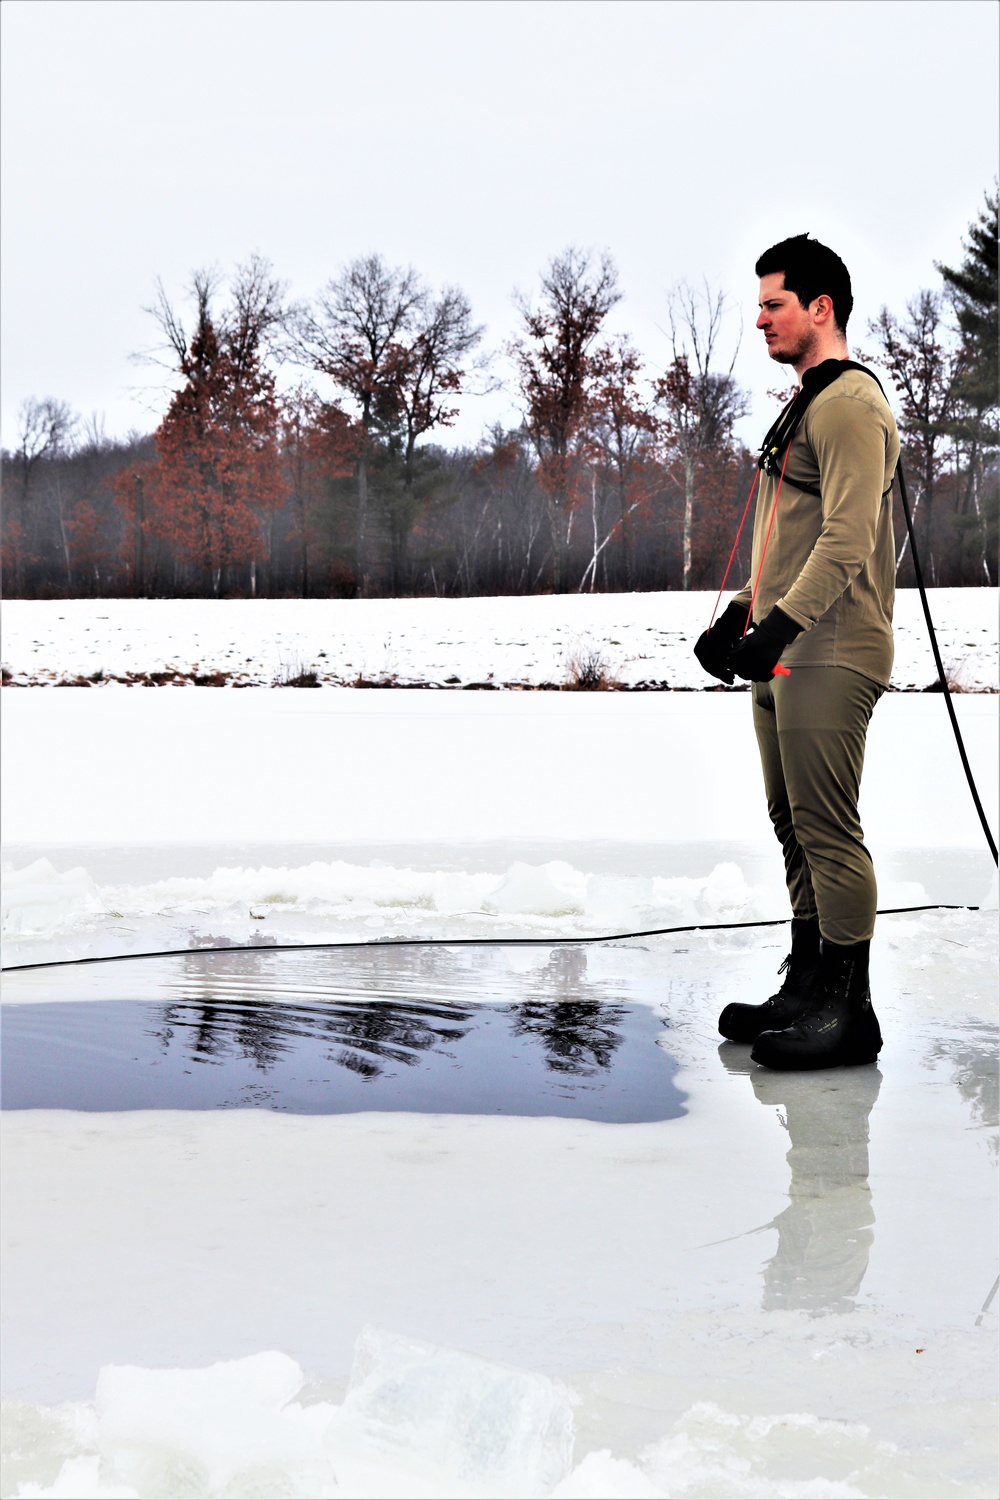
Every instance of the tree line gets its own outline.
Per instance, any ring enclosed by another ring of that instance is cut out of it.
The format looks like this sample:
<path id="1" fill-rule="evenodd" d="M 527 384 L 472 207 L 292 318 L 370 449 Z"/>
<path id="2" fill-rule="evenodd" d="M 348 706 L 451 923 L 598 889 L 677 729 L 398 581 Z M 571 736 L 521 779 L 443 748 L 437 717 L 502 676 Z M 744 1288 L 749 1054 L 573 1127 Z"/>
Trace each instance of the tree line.
<path id="1" fill-rule="evenodd" d="M 518 300 L 518 332 L 503 351 L 522 417 L 516 428 L 491 427 L 475 447 L 446 446 L 461 394 L 488 390 L 498 381 L 468 300 L 459 288 L 432 289 L 418 274 L 372 255 L 348 263 L 311 301 L 291 303 L 267 260 L 254 256 L 224 286 L 214 273 L 192 276 L 190 325 L 160 287 L 151 312 L 174 390 L 156 432 L 114 441 L 54 398 L 28 400 L 21 408 L 16 446 L 2 452 L 4 589 L 8 596 L 342 597 L 487 594 L 713 587 L 721 577 L 752 477 L 755 457 L 734 434 L 750 403 L 733 375 L 737 344 L 726 339 L 724 293 L 681 283 L 669 295 L 669 357 L 664 371 L 649 371 L 629 337 L 609 334 L 606 319 L 622 296 L 611 257 L 569 249 L 546 265 L 535 295 Z M 918 292 L 899 317 L 883 307 L 859 353 L 893 382 L 924 567 L 935 584 L 995 584 L 998 496 L 997 201 L 993 193 L 969 228 L 959 267 L 938 266 L 941 285 Z M 913 582 L 902 514 L 897 516 L 899 583 Z M 748 538 L 735 575 L 748 569 Z"/>

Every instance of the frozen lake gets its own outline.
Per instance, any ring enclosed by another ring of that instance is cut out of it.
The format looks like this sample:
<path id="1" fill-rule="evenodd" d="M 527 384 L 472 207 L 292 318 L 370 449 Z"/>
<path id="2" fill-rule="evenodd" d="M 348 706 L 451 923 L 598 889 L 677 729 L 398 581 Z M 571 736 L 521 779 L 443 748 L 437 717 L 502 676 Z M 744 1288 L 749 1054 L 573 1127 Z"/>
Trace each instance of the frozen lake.
<path id="1" fill-rule="evenodd" d="M 996 1302 L 981 1316 L 996 1273 L 994 913 L 884 918 L 873 978 L 886 1044 L 879 1066 L 817 1075 L 769 1075 L 713 1033 L 717 1010 L 729 997 L 768 991 L 785 947 L 781 930 L 693 935 L 616 946 L 486 949 L 478 963 L 435 949 L 435 963 L 395 971 L 394 995 L 430 993 L 440 1008 L 442 980 L 463 1011 L 491 1015 L 491 995 L 518 993 L 536 1017 L 572 996 L 649 1015 L 645 1037 L 666 1065 L 631 1077 L 653 1115 L 647 1124 L 568 1118 L 561 1112 L 291 1114 L 274 1101 L 262 1108 L 11 1110 L 4 1121 L 5 1391 L 33 1404 L 91 1398 L 98 1371 L 111 1365 L 193 1370 L 278 1349 L 305 1373 L 290 1391 L 278 1380 L 269 1407 L 285 1438 L 264 1457 L 287 1474 L 294 1413 L 291 1396 L 323 1424 L 343 1409 L 352 1356 L 366 1325 L 532 1372 L 576 1391 L 574 1465 L 608 1449 L 625 1468 L 601 1471 L 601 1493 L 632 1494 L 988 1494 L 992 1483 Z M 137 1493 L 192 1493 L 168 1488 L 171 1466 L 205 1462 L 204 1439 L 184 1418 L 184 1389 L 160 1392 L 138 1411 L 98 1401 L 96 1429 L 55 1407 L 33 1473 L 53 1477 L 72 1453 L 104 1453 L 105 1470 L 135 1482 L 138 1444 L 161 1454 L 155 1480 Z M 15 1012 L 43 1014 L 58 1003 L 84 1021 L 90 1009 L 135 994 L 143 966 L 131 963 L 8 977 L 7 997 Z M 419 1466 L 369 1433 L 366 1464 L 348 1489 L 327 1494 L 438 1493 Z M 273 988 L 287 955 L 191 955 L 200 997 L 246 986 L 248 963 L 255 987 Z M 224 1402 L 235 1464 L 257 1413 L 233 1373 Z M 169 966 L 152 964 L 148 990 L 173 999 L 192 990 Z M 315 956 L 283 972 L 282 988 L 317 983 Z M 796 1413 L 823 1425 L 787 1452 Z M 326 1455 L 331 1473 L 355 1472 L 356 1448 Z M 744 1488 L 718 1487 L 727 1465 L 748 1466 Z M 291 1453 L 301 1462 L 312 1452 L 301 1433 Z"/>
<path id="2" fill-rule="evenodd" d="M 55 1091 L 4 1114 L 3 1215 L 7 1476 L 3 1493 L 33 1495 L 369 1495 L 986 1496 L 996 1493 L 996 889 L 938 696 L 887 695 L 873 721 L 862 811 L 887 906 L 939 901 L 989 907 L 882 917 L 873 949 L 873 994 L 886 1042 L 878 1067 L 811 1075 L 767 1075 L 714 1031 L 723 1003 L 773 992 L 787 928 L 703 931 L 610 942 L 284 954 L 267 942 L 463 936 L 578 937 L 647 927 L 780 918 L 786 913 L 744 695 L 180 693 L 27 689 L 5 696 L 5 859 L 28 876 L 8 881 L 6 962 L 255 939 L 257 950 L 5 974 L 18 1082 Z M 332 1018 L 340 1052 L 380 1015 L 390 1028 L 405 1015 L 467 1033 L 413 1052 L 437 1055 L 425 1083 L 475 1083 L 490 1111 L 429 1094 L 402 1108 L 300 1113 L 260 1096 L 238 1108 L 241 1088 L 292 1087 L 285 1053 L 269 1074 L 249 1061 L 255 1045 L 303 1030 L 310 1048 Z M 79 1057 L 97 1037 L 116 1079 L 152 1072 L 162 1033 L 181 1089 L 198 1024 L 224 1059 L 202 1108 L 168 1088 L 127 1110 L 87 1091 L 109 1072 Z M 984 796 L 995 798 L 996 699 L 966 696 L 957 703 Z M 596 1114 L 594 1079 L 615 1095 L 616 1069 L 595 1062 L 610 1027 L 623 1036 L 614 1056 L 644 1059 L 617 1076 L 646 1113 L 622 1122 Z M 462 1405 L 478 1389 L 493 1426 L 473 1442 Z M 570 1088 L 582 1110 L 549 1108 L 543 1089 Z M 561 1075 L 548 1064 L 575 1052 L 591 1075 Z"/>

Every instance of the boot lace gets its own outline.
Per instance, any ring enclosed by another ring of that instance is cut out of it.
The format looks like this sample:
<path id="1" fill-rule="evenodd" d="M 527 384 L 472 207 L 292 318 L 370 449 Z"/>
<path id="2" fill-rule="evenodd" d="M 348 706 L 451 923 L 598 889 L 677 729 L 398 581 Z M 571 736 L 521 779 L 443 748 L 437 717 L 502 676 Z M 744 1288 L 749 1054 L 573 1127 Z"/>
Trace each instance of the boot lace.
<path id="1" fill-rule="evenodd" d="M 780 1004 L 789 998 L 790 991 L 794 992 L 806 987 L 811 988 L 813 976 L 809 964 L 793 965 L 793 953 L 789 953 L 778 968 L 777 973 L 784 976 L 780 987 L 776 994 L 768 999 L 765 1004 L 773 1006 Z"/>

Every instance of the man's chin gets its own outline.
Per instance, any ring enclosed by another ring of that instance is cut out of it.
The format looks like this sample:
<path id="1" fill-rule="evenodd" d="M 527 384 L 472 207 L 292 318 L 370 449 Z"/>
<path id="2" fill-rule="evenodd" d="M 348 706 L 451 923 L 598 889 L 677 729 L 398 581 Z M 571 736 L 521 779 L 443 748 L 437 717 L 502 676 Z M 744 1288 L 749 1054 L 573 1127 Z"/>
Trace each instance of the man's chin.
<path id="1" fill-rule="evenodd" d="M 797 358 L 797 354 L 772 346 L 768 346 L 768 353 L 770 358 L 775 362 L 788 365 L 793 364 Z"/>

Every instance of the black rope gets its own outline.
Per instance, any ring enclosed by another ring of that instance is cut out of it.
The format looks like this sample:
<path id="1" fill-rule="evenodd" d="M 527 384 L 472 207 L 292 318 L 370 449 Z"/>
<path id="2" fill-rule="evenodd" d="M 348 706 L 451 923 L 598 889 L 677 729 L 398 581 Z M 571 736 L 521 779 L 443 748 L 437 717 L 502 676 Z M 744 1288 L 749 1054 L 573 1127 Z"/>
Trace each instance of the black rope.
<path id="1" fill-rule="evenodd" d="M 318 951 L 384 947 L 469 946 L 535 946 L 577 945 L 614 942 L 637 938 L 707 931 L 741 929 L 788 925 L 792 917 L 779 919 L 691 924 L 623 933 L 562 937 L 464 937 L 359 939 L 316 943 L 270 943 L 236 944 L 90 956 L 2 966 L 2 972 L 20 971 L 131 960 L 242 952 L 262 954 L 287 951 Z M 978 905 L 934 903 L 923 905 L 878 910 L 876 915 L 901 914 L 934 910 L 956 910 L 979 911 Z"/>
<path id="2" fill-rule="evenodd" d="M 901 461 L 896 469 L 902 506 L 909 540 L 915 576 L 941 687 L 967 781 L 985 836 L 995 863 L 1000 863 L 997 845 L 988 823 L 968 757 L 954 707 L 941 656 L 931 615 L 917 549 L 912 518 Z"/>

